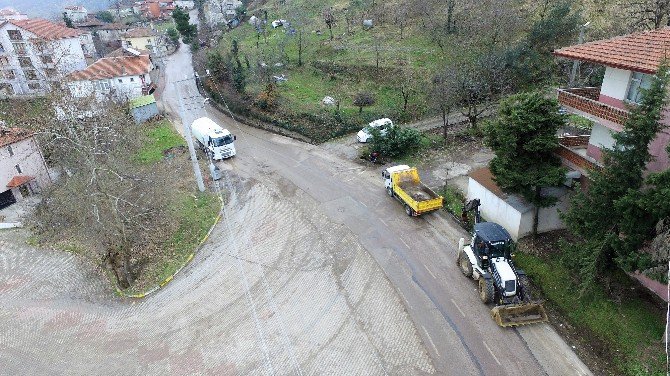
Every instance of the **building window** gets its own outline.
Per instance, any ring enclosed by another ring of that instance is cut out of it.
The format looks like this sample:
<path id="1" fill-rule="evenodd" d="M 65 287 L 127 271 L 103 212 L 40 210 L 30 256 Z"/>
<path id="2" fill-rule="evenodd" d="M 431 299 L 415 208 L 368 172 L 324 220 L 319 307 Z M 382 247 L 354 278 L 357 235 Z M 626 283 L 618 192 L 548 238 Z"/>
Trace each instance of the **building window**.
<path id="1" fill-rule="evenodd" d="M 19 63 L 21 67 L 31 67 L 33 66 L 30 57 L 19 57 Z"/>
<path id="2" fill-rule="evenodd" d="M 0 94 L 7 95 L 12 95 L 14 94 L 14 90 L 12 85 L 8 83 L 0 83 Z"/>
<path id="3" fill-rule="evenodd" d="M 47 45 L 45 41 L 41 40 L 33 40 L 33 45 L 36 51 L 43 53 L 47 51 Z"/>
<path id="4" fill-rule="evenodd" d="M 5 56 L 0 56 L 0 66 L 4 66 L 9 65 L 9 58 Z"/>
<path id="5" fill-rule="evenodd" d="M 99 80 L 94 82 L 95 89 L 98 91 L 102 91 L 105 92 L 109 91 L 110 87 L 110 85 L 108 81 L 106 80 Z"/>
<path id="6" fill-rule="evenodd" d="M 53 59 L 52 56 L 48 55 L 42 55 L 41 57 L 40 55 L 41 62 L 44 64 L 49 64 L 53 63 Z"/>
<path id="7" fill-rule="evenodd" d="M 134 77 L 131 77 L 130 80 L 130 82 L 134 82 Z"/>
<path id="8" fill-rule="evenodd" d="M 12 80 L 16 78 L 15 71 L 11 69 L 7 70 L 5 70 L 3 75 L 5 79 Z"/>
<path id="9" fill-rule="evenodd" d="M 26 54 L 26 47 L 25 43 L 12 43 L 14 50 L 17 54 Z"/>
<path id="10" fill-rule="evenodd" d="M 22 171 L 19 164 L 15 165 L 15 168 L 16 170 L 19 174 L 23 172 Z"/>
<path id="11" fill-rule="evenodd" d="M 26 79 L 31 80 L 36 80 L 38 79 L 37 74 L 35 70 L 25 70 L 23 71 L 26 78 Z"/>
<path id="12" fill-rule="evenodd" d="M 56 77 L 57 73 L 56 69 L 52 68 L 46 68 L 45 71 L 46 76 L 50 78 L 52 78 Z"/>
<path id="13" fill-rule="evenodd" d="M 41 90 L 42 87 L 40 83 L 38 82 L 29 82 L 28 85 L 29 89 L 34 91 Z"/>
<path id="14" fill-rule="evenodd" d="M 642 89 L 649 89 L 653 77 L 650 75 L 637 72 L 633 72 L 631 79 L 626 97 L 627 100 L 634 103 L 639 103 L 642 98 Z"/>
<path id="15" fill-rule="evenodd" d="M 122 83 L 123 82 L 121 78 L 119 78 L 118 81 L 120 83 Z"/>
<path id="16" fill-rule="evenodd" d="M 5 51 L 5 50 L 2 44 L 0 44 L 0 53 L 4 53 Z"/>
<path id="17" fill-rule="evenodd" d="M 8 147 L 9 156 L 13 156 L 14 154 L 13 150 L 10 144 Z"/>
<path id="18" fill-rule="evenodd" d="M 8 30 L 8 35 L 11 41 L 12 40 L 23 40 L 21 33 L 19 30 Z"/>

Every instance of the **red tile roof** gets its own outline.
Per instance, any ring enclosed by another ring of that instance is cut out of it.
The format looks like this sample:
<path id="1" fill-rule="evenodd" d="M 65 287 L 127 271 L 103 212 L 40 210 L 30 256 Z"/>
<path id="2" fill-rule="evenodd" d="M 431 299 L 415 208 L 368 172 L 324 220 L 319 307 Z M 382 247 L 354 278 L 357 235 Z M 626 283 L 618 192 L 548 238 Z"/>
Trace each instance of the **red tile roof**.
<path id="1" fill-rule="evenodd" d="M 4 130 L 0 127 L 0 147 L 4 147 L 4 146 L 12 144 L 28 138 L 34 134 L 30 131 L 25 129 L 19 128 L 4 128 Z"/>
<path id="2" fill-rule="evenodd" d="M 28 19 L 24 20 L 9 20 L 8 22 L 14 25 L 30 32 L 38 36 L 47 40 L 52 40 L 72 38 L 77 37 L 83 33 L 82 31 L 70 28 L 42 19 Z"/>
<path id="3" fill-rule="evenodd" d="M 139 75 L 149 73 L 152 67 L 151 61 L 148 55 L 142 55 L 138 56 L 126 56 L 101 58 L 83 70 L 71 73 L 68 78 L 73 81 L 106 79 L 118 77 Z"/>
<path id="4" fill-rule="evenodd" d="M 567 58 L 601 64 L 616 68 L 651 74 L 655 73 L 664 57 L 670 58 L 670 26 L 660 29 L 632 34 L 563 48 L 554 51 L 554 55 Z"/>
<path id="5" fill-rule="evenodd" d="M 36 178 L 32 176 L 22 175 L 17 175 L 12 178 L 6 186 L 9 188 L 16 188 L 21 186 L 30 181 L 35 179 Z"/>

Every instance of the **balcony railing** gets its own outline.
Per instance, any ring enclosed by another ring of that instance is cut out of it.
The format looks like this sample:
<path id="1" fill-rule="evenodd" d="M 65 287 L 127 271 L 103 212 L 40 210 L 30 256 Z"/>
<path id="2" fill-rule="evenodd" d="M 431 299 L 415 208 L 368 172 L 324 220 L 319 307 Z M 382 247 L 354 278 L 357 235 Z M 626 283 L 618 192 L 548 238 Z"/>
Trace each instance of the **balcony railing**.
<path id="1" fill-rule="evenodd" d="M 559 137 L 559 142 L 560 146 L 553 152 L 558 156 L 570 167 L 576 168 L 582 170 L 583 173 L 588 173 L 590 170 L 599 169 L 600 165 L 593 159 L 584 155 L 588 146 L 589 136 L 585 135 L 581 136 L 567 136 Z"/>
<path id="2" fill-rule="evenodd" d="M 600 88 L 593 87 L 587 88 L 558 89 L 558 99 L 560 104 L 586 113 L 602 119 L 610 121 L 622 126 L 629 116 L 629 111 L 612 106 L 598 101 Z"/>

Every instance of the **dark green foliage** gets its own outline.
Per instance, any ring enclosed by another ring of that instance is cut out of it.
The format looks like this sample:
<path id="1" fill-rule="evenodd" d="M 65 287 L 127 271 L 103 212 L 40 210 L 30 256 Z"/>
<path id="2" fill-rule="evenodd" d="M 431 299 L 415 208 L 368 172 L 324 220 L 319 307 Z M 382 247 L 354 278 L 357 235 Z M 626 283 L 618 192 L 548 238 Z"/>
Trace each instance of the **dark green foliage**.
<path id="1" fill-rule="evenodd" d="M 421 140 L 421 135 L 419 131 L 413 128 L 395 126 L 388 129 L 386 135 L 382 136 L 378 129 L 371 129 L 372 140 L 370 142 L 370 150 L 378 152 L 381 156 L 391 158 L 397 157 L 415 149 L 419 147 Z"/>
<path id="2" fill-rule="evenodd" d="M 167 35 L 170 40 L 174 45 L 178 45 L 179 41 L 179 33 L 176 29 L 171 27 L 172 28 L 167 29 Z"/>
<path id="3" fill-rule="evenodd" d="M 559 106 L 556 100 L 546 98 L 540 93 L 524 93 L 511 96 L 501 101 L 498 118 L 485 128 L 485 143 L 495 151 L 495 156 L 490 163 L 490 168 L 498 185 L 503 191 L 519 195 L 537 207 L 547 207 L 556 203 L 556 198 L 542 194 L 542 188 L 560 186 L 565 178 L 566 169 L 561 166 L 561 162 L 553 152 L 559 146 L 556 132 L 565 122 L 564 116 L 558 113 Z M 536 234 L 537 217 L 534 228 Z"/>
<path id="4" fill-rule="evenodd" d="M 70 28 L 74 28 L 73 21 L 66 15 L 68 14 L 64 12 L 63 15 L 63 19 L 65 23 L 66 27 Z"/>
<path id="5" fill-rule="evenodd" d="M 109 11 L 101 11 L 97 13 L 95 17 L 99 20 L 103 22 L 110 23 L 114 22 L 114 18 L 113 14 Z"/>
<path id="6" fill-rule="evenodd" d="M 247 72 L 248 68 L 245 69 L 241 62 L 239 55 L 240 51 L 239 46 L 236 40 L 233 40 L 231 50 L 226 56 L 214 51 L 208 53 L 207 63 L 209 68 L 213 73 L 215 77 L 221 80 L 232 82 L 236 90 L 240 93 L 244 93 L 246 85 Z"/>
<path id="7" fill-rule="evenodd" d="M 192 44 L 193 42 L 194 47 L 197 43 L 197 26 L 189 23 L 189 13 L 177 6 L 173 12 L 172 16 L 175 22 L 177 29 L 182 36 L 183 42 L 187 44 Z"/>
<path id="8" fill-rule="evenodd" d="M 633 108 L 622 132 L 613 135 L 616 143 L 612 150 L 604 150 L 604 169 L 591 172 L 588 193 L 580 192 L 573 198 L 571 207 L 563 216 L 570 230 L 580 238 L 579 242 L 563 246 L 566 252 L 565 262 L 571 267 L 580 269 L 582 288 L 592 287 L 599 277 L 606 276 L 616 265 L 627 271 L 648 267 L 650 256 L 638 253 L 638 248 L 653 237 L 653 228 L 658 220 L 670 213 L 668 185 L 670 179 L 667 172 L 650 176 L 645 187 L 643 173 L 651 157 L 647 148 L 663 125 L 660 122 L 666 99 L 667 67 L 663 66 L 659 71 L 650 88 L 645 91 L 641 103 Z"/>
<path id="9" fill-rule="evenodd" d="M 539 20 L 533 25 L 527 36 L 507 53 L 507 62 L 510 73 L 514 78 L 513 82 L 517 88 L 526 88 L 531 87 L 552 77 L 556 69 L 556 62 L 551 53 L 556 48 L 574 43 L 578 26 L 582 21 L 581 13 L 571 11 L 571 1 L 559 1 Z"/>

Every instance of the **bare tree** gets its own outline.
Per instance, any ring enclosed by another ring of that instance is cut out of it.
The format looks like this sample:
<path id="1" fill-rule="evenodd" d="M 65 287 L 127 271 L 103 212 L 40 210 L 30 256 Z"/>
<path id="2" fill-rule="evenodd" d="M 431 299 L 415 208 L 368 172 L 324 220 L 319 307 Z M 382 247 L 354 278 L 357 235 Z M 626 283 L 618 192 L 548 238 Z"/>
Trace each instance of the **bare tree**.
<path id="1" fill-rule="evenodd" d="M 330 40 L 332 41 L 334 37 L 333 38 L 333 33 L 332 29 L 336 22 L 334 11 L 332 7 L 330 7 L 323 10 L 323 19 L 326 24 L 326 25 L 329 30 L 330 36 Z"/>
<path id="2" fill-rule="evenodd" d="M 358 107 L 359 107 L 359 114 L 362 113 L 363 107 L 366 107 L 371 106 L 376 102 L 374 97 L 371 93 L 367 92 L 359 92 L 354 96 L 353 100 L 353 104 Z"/>
<path id="3" fill-rule="evenodd" d="M 432 80 L 432 86 L 429 92 L 429 100 L 432 108 L 440 113 L 442 120 L 442 127 L 443 139 L 447 139 L 449 125 L 449 115 L 454 108 L 458 105 L 460 99 L 459 98 L 458 82 L 455 76 L 455 69 L 448 67 L 443 70 L 443 72 L 434 76 Z"/>
<path id="4" fill-rule="evenodd" d="M 662 27 L 670 25 L 670 0 L 621 0 L 620 5 L 627 17 L 628 22 L 633 30 L 643 30 L 658 29 Z"/>
<path id="5" fill-rule="evenodd" d="M 395 7 L 395 23 L 398 27 L 400 32 L 400 39 L 402 40 L 404 36 L 404 31 L 406 26 L 408 25 L 410 13 L 410 5 L 406 2 L 402 2 Z"/>

